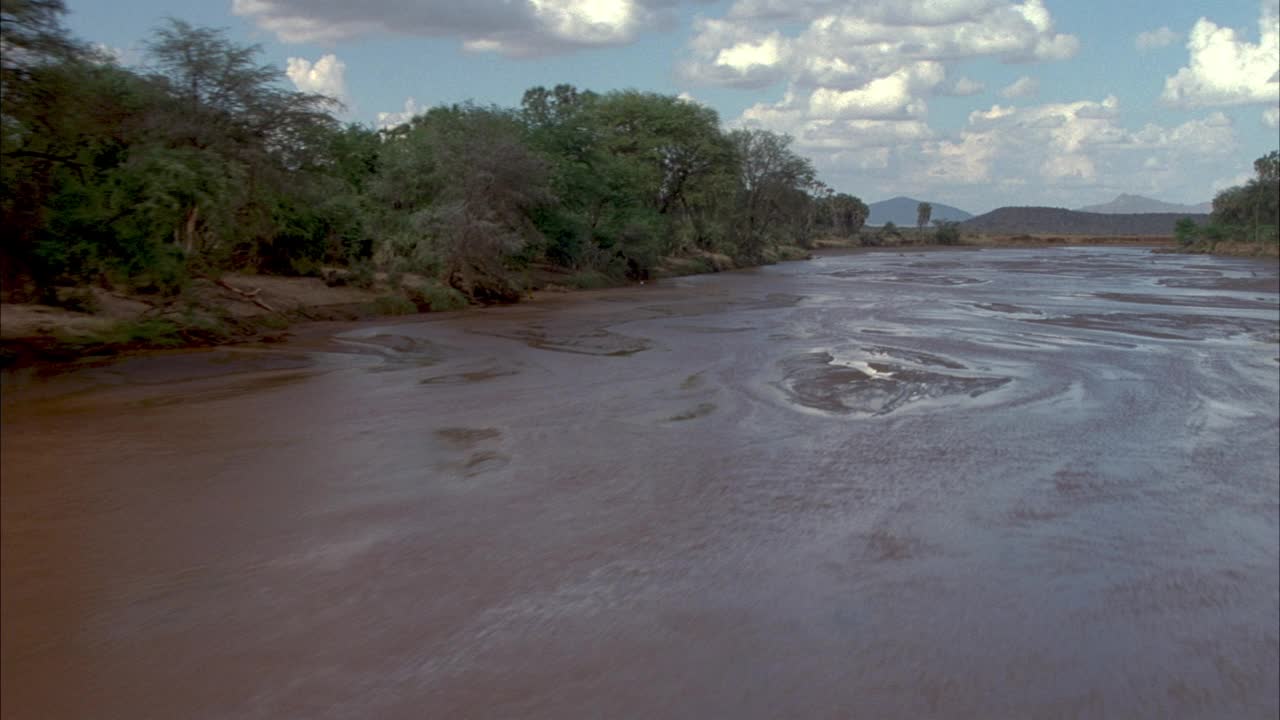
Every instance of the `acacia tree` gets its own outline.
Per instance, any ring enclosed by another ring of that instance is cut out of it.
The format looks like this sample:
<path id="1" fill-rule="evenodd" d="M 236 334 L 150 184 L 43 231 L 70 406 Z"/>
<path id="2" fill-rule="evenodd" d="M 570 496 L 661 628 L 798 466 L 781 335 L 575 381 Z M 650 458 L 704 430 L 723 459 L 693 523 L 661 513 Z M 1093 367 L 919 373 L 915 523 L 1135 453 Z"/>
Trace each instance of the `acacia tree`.
<path id="1" fill-rule="evenodd" d="M 794 153 L 790 148 L 792 137 L 765 130 L 734 130 L 729 137 L 738 153 L 739 173 L 739 213 L 737 235 L 740 253 L 745 257 L 754 260 L 760 259 L 767 244 L 777 239 L 774 234 L 788 217 L 788 212 L 797 210 L 797 192 L 801 192 L 811 201 L 807 191 L 813 187 L 815 172 L 809 160 Z"/>
<path id="2" fill-rule="evenodd" d="M 147 67 L 154 81 L 164 90 L 166 103 L 152 113 L 155 131 L 167 147 L 199 149 L 212 163 L 220 165 L 239 197 L 222 199 L 229 213 L 213 219 L 199 203 L 188 204 L 180 234 L 187 250 L 215 252 L 225 243 L 237 246 L 234 251 L 252 261 L 278 265 L 285 263 L 284 255 L 315 254 L 319 248 L 302 238 L 277 238 L 278 215 L 298 213 L 300 205 L 289 198 L 305 184 L 307 172 L 319 166 L 325 137 L 337 129 L 329 111 L 339 105 L 336 100 L 324 96 L 285 90 L 280 69 L 258 63 L 260 46 L 242 46 L 230 41 L 222 30 L 196 27 L 179 20 L 169 20 L 147 45 Z"/>

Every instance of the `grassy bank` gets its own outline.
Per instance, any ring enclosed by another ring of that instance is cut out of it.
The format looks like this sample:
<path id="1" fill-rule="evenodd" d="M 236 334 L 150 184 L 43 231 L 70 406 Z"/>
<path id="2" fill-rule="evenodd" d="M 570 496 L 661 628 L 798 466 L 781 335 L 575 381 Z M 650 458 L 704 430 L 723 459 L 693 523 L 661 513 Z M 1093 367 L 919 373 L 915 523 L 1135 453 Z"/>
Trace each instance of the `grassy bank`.
<path id="1" fill-rule="evenodd" d="M 1255 242 L 1232 240 L 1214 241 L 1201 241 L 1185 245 L 1174 245 L 1170 251 L 1196 254 L 1206 254 L 1241 257 L 1280 257 L 1280 243 Z"/>

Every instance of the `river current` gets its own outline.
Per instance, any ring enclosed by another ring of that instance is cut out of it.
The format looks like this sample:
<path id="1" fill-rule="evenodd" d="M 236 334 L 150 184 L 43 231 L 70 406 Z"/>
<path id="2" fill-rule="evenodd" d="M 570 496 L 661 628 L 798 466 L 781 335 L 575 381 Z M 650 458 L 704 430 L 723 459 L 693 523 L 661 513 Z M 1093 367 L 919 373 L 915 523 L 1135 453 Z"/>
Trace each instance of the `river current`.
<path id="1" fill-rule="evenodd" d="M 1280 711 L 1280 299 L 1276 263 L 1094 247 L 827 254 L 809 261 L 610 290 L 554 295 L 529 304 L 382 322 L 307 325 L 286 343 L 133 356 L 108 363 L 7 372 L 2 413 L 3 716 L 7 718 L 1075 718 L 1275 718 Z"/>

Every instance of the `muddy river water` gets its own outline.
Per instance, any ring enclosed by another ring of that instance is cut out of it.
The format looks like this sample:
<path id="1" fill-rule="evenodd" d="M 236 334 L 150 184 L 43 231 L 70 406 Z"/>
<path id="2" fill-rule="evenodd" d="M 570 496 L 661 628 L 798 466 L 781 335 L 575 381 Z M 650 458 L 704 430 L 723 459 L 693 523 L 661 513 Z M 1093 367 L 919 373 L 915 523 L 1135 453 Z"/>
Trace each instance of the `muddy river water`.
<path id="1" fill-rule="evenodd" d="M 309 326 L 287 343 L 145 356 L 74 370 L 26 369 L 5 375 L 3 418 L 3 717 L 19 718 L 1275 718 L 1280 711 L 1277 625 L 1280 620 L 1280 313 L 1275 262 L 1153 254 L 1139 247 L 836 254 L 762 269 L 560 296 L 525 305 L 370 324 Z"/>

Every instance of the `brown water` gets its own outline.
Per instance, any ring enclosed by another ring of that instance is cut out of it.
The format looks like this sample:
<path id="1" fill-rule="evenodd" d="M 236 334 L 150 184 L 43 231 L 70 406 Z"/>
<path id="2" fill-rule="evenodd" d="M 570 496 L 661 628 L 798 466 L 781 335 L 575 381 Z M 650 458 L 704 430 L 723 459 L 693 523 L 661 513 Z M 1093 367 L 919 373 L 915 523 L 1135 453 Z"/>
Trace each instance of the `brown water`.
<path id="1" fill-rule="evenodd" d="M 308 327 L 293 343 L 139 357 L 71 372 L 25 370 L 4 376 L 3 471 L 3 716 L 7 718 L 786 718 L 1275 718 L 1280 711 L 1277 625 L 1280 620 L 1280 324 L 1275 263 L 1093 248 L 859 254 L 391 324 Z"/>

